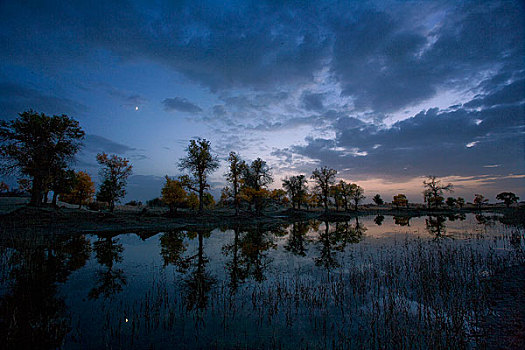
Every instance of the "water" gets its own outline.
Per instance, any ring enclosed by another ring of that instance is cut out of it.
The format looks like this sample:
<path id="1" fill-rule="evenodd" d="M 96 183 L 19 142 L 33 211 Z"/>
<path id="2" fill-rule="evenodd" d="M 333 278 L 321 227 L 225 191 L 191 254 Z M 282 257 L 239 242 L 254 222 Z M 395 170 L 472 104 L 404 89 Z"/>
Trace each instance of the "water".
<path id="1" fill-rule="evenodd" d="M 502 224 L 499 217 L 468 214 L 464 216 L 439 216 L 412 218 L 385 216 L 358 217 L 346 222 L 331 223 L 314 221 L 282 225 L 258 225 L 148 233 L 67 235 L 33 234 L 22 237 L 5 233 L 1 246 L 0 333 L 8 347 L 51 348 L 162 348 L 174 346 L 181 348 L 219 347 L 268 348 L 322 348 L 475 347 L 483 344 L 480 322 L 490 310 L 487 280 L 502 268 L 524 262 L 523 229 Z"/>

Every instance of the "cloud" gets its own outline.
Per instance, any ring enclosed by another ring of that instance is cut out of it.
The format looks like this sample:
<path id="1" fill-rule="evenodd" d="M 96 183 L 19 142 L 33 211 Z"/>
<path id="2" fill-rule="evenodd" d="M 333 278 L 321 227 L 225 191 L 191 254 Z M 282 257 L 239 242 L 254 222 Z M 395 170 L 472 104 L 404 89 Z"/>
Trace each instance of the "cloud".
<path id="1" fill-rule="evenodd" d="M 135 151 L 137 149 L 126 145 L 118 143 L 104 137 L 97 135 L 89 134 L 85 136 L 84 142 L 84 146 L 83 151 L 93 153 L 99 153 L 103 152 L 107 153 L 124 154 L 131 151 Z"/>
<path id="2" fill-rule="evenodd" d="M 440 112 L 434 109 L 422 112 L 413 117 L 396 123 L 389 128 L 377 126 L 351 117 L 341 117 L 333 124 L 337 135 L 332 139 L 308 137 L 305 145 L 297 145 L 290 148 L 288 153 L 301 155 L 318 160 L 322 163 L 356 176 L 369 176 L 399 178 L 432 174 L 439 176 L 457 175 L 466 176 L 490 170 L 494 174 L 525 173 L 524 159 L 523 136 L 525 132 L 524 105 L 517 106 L 504 106 L 478 111 L 469 111 L 462 109 L 451 112 Z M 487 169 L 486 164 L 499 164 L 499 166 Z M 290 160 L 290 155 L 279 155 Z M 478 124 L 475 120 L 483 120 Z"/>
<path id="3" fill-rule="evenodd" d="M 320 93 L 314 93 L 304 92 L 301 98 L 303 107 L 307 110 L 312 111 L 322 111 L 324 108 L 323 102 L 324 98 L 324 94 Z"/>
<path id="4" fill-rule="evenodd" d="M 49 115 L 57 115 L 66 114 L 72 117 L 87 110 L 87 108 L 82 104 L 67 98 L 59 97 L 49 94 L 43 93 L 35 89 L 24 86 L 16 83 L 6 82 L 0 82 L 0 119 L 8 120 L 17 118 L 18 114 L 31 109 L 39 113 L 45 113 Z"/>
<path id="5" fill-rule="evenodd" d="M 188 113 L 199 113 L 203 110 L 198 106 L 184 98 L 178 97 L 173 98 L 167 98 L 161 102 L 163 103 L 165 111 L 178 111 Z"/>

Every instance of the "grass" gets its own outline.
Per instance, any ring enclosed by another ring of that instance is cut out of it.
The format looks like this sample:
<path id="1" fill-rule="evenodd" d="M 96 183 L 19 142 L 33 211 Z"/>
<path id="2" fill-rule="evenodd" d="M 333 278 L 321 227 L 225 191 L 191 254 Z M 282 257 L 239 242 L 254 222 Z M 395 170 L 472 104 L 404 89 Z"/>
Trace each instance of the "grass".
<path id="1" fill-rule="evenodd" d="M 130 294 L 126 291 L 85 303 L 97 309 L 95 319 L 103 321 L 87 326 L 81 315 L 71 315 L 70 333 L 65 341 L 71 348 L 83 344 L 89 347 L 136 348 L 163 348 L 176 344 L 181 348 L 215 347 L 220 348 L 330 348 L 415 349 L 485 348 L 487 344 L 487 327 L 485 321 L 492 311 L 492 279 L 506 268 L 525 264 L 523 229 L 504 227 L 495 235 L 473 234 L 465 239 L 436 238 L 432 239 L 408 237 L 375 244 L 351 244 L 337 255 L 341 267 L 332 269 L 313 265 L 312 255 L 319 254 L 318 246 L 326 233 L 334 236 L 338 230 L 328 230 L 318 224 L 316 229 L 307 236 L 313 241 L 306 257 L 312 264 L 301 273 L 282 273 L 269 269 L 266 278 L 251 277 L 248 269 L 238 268 L 235 275 L 231 274 L 231 264 L 224 266 L 225 278 L 216 278 L 208 267 L 214 263 L 205 257 L 203 246 L 207 244 L 202 234 L 186 234 L 198 238 L 199 247 L 194 255 L 186 251 L 182 273 L 156 265 L 147 271 L 152 278 L 140 293 Z M 254 229 L 249 232 L 241 231 L 233 242 L 226 242 L 229 248 L 221 250 L 231 258 L 233 245 L 246 252 L 235 257 L 241 264 L 248 255 L 251 266 L 265 255 L 255 250 L 274 246 L 276 237 L 286 238 L 286 231 L 272 234 Z M 50 246 L 36 238 L 26 240 L 23 250 L 26 257 L 33 257 L 28 246 L 34 243 L 50 253 L 61 251 L 66 266 L 71 266 L 76 247 L 85 244 L 62 238 Z M 0 259 L 2 266 L 0 276 L 7 276 L 11 273 L 9 261 L 15 253 L 10 248 L 1 250 Z M 3 310 L 13 310 L 6 302 L 17 302 L 12 298 L 3 298 Z M 233 289 L 232 276 L 243 276 Z M 45 254 L 36 254 L 37 259 L 49 260 Z M 109 251 L 119 251 L 114 245 Z"/>

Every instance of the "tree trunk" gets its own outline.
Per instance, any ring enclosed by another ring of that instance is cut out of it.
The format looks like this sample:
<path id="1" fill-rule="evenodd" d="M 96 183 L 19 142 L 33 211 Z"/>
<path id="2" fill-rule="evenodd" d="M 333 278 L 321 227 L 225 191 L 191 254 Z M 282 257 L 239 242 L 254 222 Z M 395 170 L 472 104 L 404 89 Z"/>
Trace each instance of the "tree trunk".
<path id="1" fill-rule="evenodd" d="M 199 213 L 202 213 L 203 209 L 203 199 L 204 191 L 202 187 L 202 185 L 199 190 Z"/>
<path id="2" fill-rule="evenodd" d="M 57 201 L 58 193 L 55 191 L 54 190 L 52 201 L 52 205 L 55 207 L 57 207 Z"/>
<path id="3" fill-rule="evenodd" d="M 30 204 L 38 207 L 41 205 L 42 195 L 42 181 L 39 177 L 34 177 L 32 182 L 31 199 Z"/>

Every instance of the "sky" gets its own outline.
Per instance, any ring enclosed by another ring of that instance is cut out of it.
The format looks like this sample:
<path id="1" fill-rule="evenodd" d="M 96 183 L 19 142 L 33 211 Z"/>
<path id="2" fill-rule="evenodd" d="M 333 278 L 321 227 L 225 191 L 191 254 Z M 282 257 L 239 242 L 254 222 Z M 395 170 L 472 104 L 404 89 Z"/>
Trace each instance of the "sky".
<path id="1" fill-rule="evenodd" d="M 134 168 L 125 200 L 146 200 L 159 196 L 165 175 L 176 176 L 182 174 L 177 165 L 192 137 L 209 139 L 222 167 L 209 178 L 215 195 L 225 185 L 226 159 L 230 151 L 239 152 L 246 161 L 261 157 L 271 166 L 275 181 L 272 188 L 280 187 L 283 176 L 311 173 L 316 167 L 327 166 L 338 170 L 337 178 L 361 184 L 369 201 L 376 192 L 389 202 L 394 194 L 405 193 L 411 202 L 422 202 L 422 180 L 429 174 L 456 185 L 453 196 L 463 196 L 469 201 L 479 192 L 494 202 L 496 193 L 510 190 L 525 200 L 525 7 L 519 1 L 125 1 L 0 1 L 0 119 L 11 120 L 28 109 L 52 115 L 66 114 L 78 120 L 86 133 L 83 150 L 78 154 L 75 169 L 88 171 L 98 181 L 97 152 L 115 153 L 130 159 Z"/>

